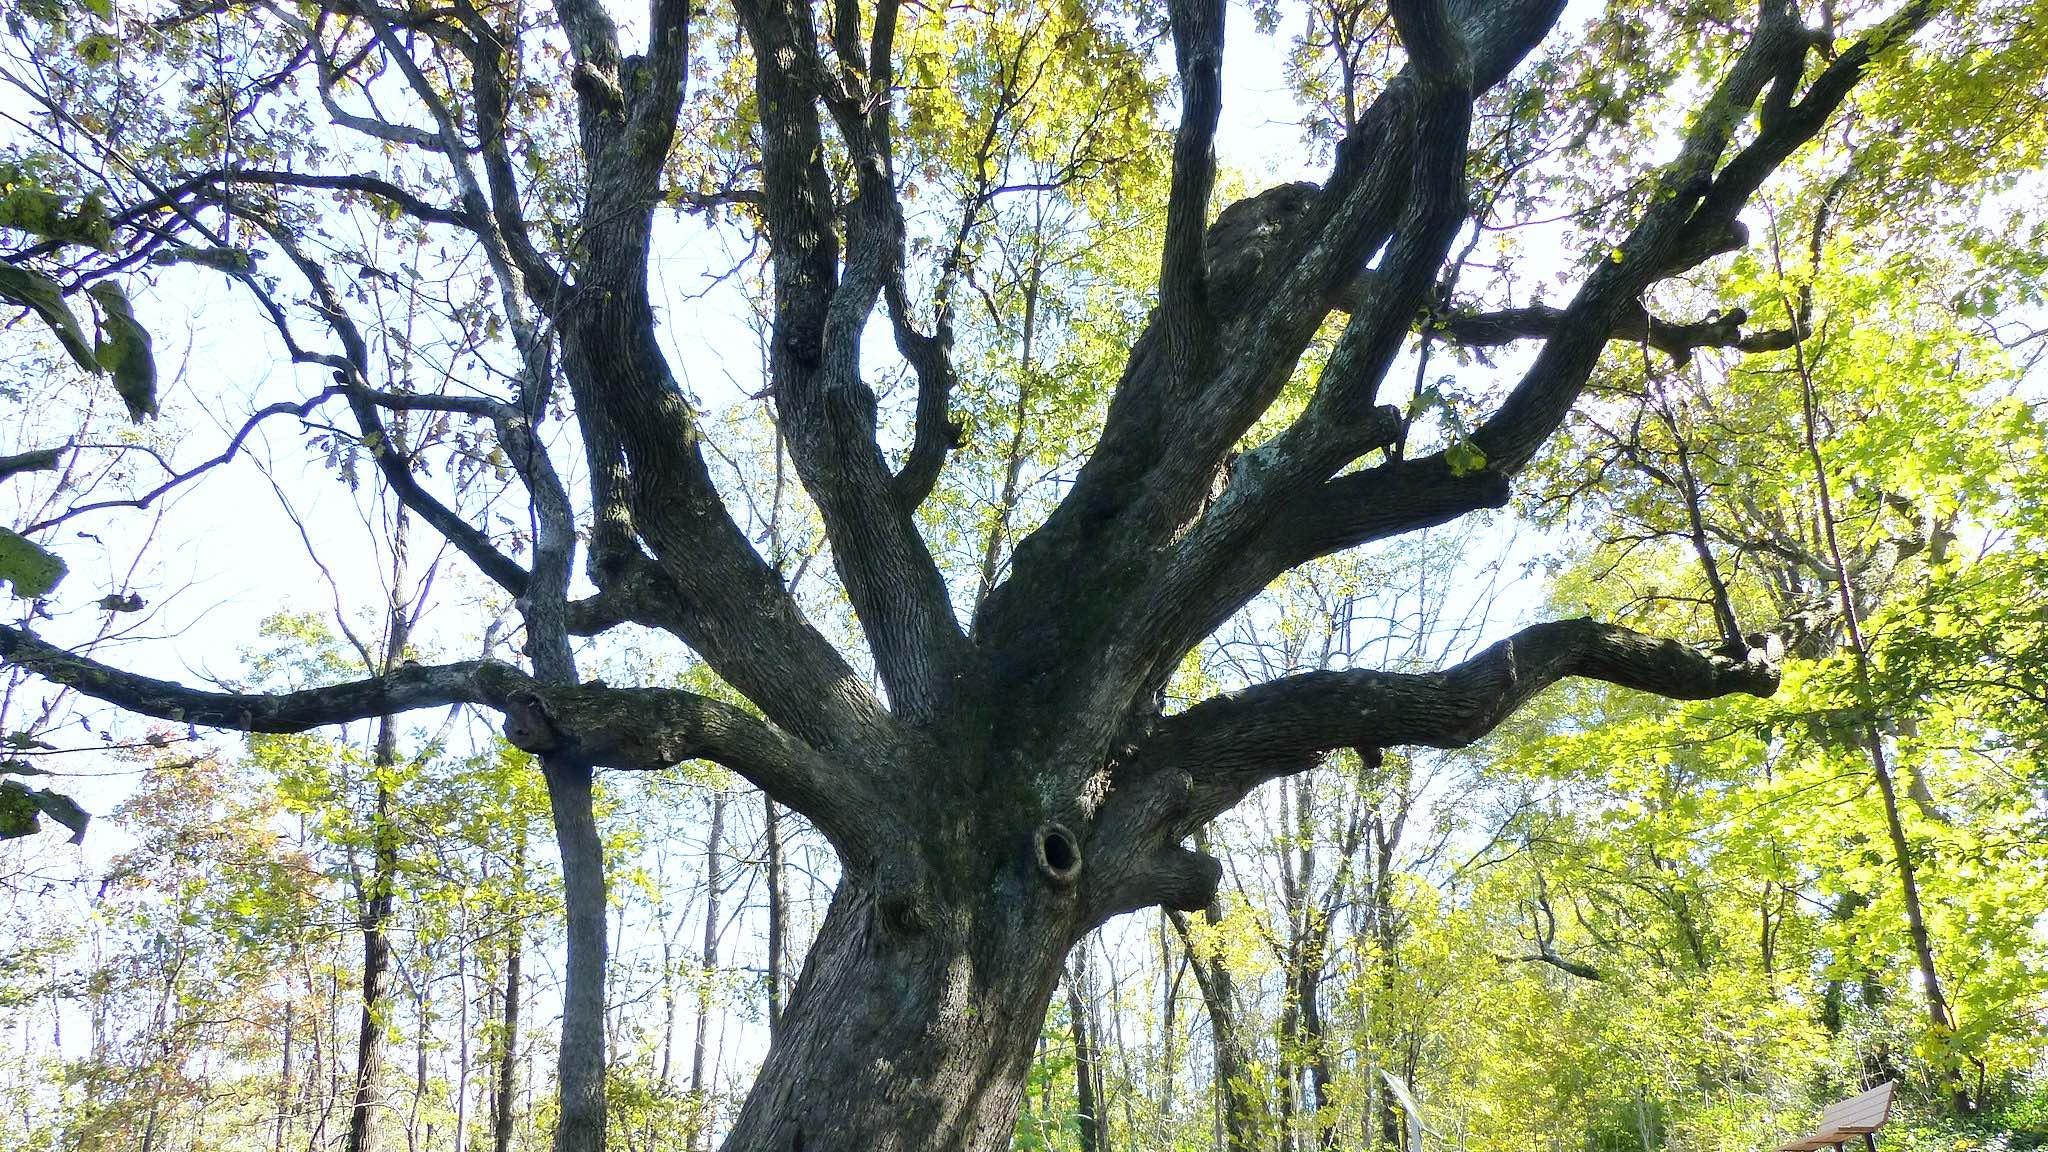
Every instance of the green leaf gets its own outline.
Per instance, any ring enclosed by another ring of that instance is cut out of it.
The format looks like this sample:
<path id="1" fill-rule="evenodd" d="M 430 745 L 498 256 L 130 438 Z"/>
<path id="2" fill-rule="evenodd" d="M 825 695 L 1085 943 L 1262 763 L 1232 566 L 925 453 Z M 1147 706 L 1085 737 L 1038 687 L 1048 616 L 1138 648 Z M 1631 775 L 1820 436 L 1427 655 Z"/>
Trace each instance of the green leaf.
<path id="1" fill-rule="evenodd" d="M 102 20 L 111 20 L 113 12 L 112 0 L 82 0 L 84 6 L 88 11 Z"/>
<path id="2" fill-rule="evenodd" d="M 151 262 L 162 265 L 191 264 L 207 267 L 229 274 L 246 273 L 254 269 L 254 257 L 244 249 L 222 247 L 204 248 L 177 243 L 151 255 Z"/>
<path id="3" fill-rule="evenodd" d="M 127 406 L 131 420 L 139 421 L 145 417 L 157 415 L 156 372 L 150 335 L 136 321 L 127 298 L 117 284 L 102 280 L 88 290 L 101 309 L 103 329 L 107 337 L 98 345 L 98 363 L 113 375 L 116 390 Z"/>
<path id="4" fill-rule="evenodd" d="M 48 790 L 31 789 L 16 780 L 0 781 L 0 840 L 21 838 L 33 835 L 40 830 L 38 815 L 46 816 L 72 831 L 70 842 L 74 844 L 82 843 L 90 817 L 76 802 L 64 795 Z"/>
<path id="5" fill-rule="evenodd" d="M 112 36 L 105 33 L 95 33 L 81 38 L 74 46 L 75 53 L 88 64 L 99 65 L 107 64 L 114 60 L 118 53 L 119 41 Z"/>
<path id="6" fill-rule="evenodd" d="M 10 265 L 0 265 L 0 298 L 35 311 L 55 333 L 76 362 L 90 371 L 98 371 L 99 364 L 94 350 L 77 319 L 63 300 L 60 285 L 37 272 Z"/>
<path id="7" fill-rule="evenodd" d="M 1487 457 L 1483 451 L 1469 441 L 1461 440 L 1450 445 L 1445 452 L 1446 461 L 1453 476 L 1462 477 L 1478 473 L 1486 467 Z"/>
<path id="8" fill-rule="evenodd" d="M 8 529 L 0 528 L 0 580 L 12 584 L 15 596 L 32 599 L 48 595 L 68 571 L 61 559 L 35 543 Z"/>
<path id="9" fill-rule="evenodd" d="M 15 780 L 0 781 L 0 840 L 17 839 L 35 834 L 39 830 L 38 815 L 40 807 L 35 800 L 33 791 Z"/>

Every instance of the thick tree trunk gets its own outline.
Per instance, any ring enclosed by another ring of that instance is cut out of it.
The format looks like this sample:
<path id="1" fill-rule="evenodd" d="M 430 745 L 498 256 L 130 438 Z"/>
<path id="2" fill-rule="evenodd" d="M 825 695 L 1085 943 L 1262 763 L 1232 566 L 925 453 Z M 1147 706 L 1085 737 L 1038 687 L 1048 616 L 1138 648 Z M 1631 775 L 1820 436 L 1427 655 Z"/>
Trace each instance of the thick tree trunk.
<path id="1" fill-rule="evenodd" d="M 966 922 L 908 927 L 878 908 L 872 884 L 856 874 L 842 881 L 788 1002 L 778 1037 L 724 1147 L 725 1152 L 794 1152 L 857 1148 L 869 1152 L 996 1152 L 1009 1148 L 1032 1054 L 1071 941 L 1065 928 L 1044 925 L 1020 900 L 992 894 L 977 932 Z"/>

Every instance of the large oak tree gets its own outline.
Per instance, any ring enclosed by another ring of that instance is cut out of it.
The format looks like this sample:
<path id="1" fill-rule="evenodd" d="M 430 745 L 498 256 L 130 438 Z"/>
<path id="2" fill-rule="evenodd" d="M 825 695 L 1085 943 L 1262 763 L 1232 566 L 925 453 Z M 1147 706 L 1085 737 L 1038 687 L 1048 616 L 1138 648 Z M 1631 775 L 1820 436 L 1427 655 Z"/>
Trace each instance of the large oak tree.
<path id="1" fill-rule="evenodd" d="M 970 246 L 929 240 L 905 218 L 906 26 L 933 13 L 892 1 L 739 0 L 725 8 L 653 0 L 630 34 L 599 0 L 303 3 L 170 6 L 136 36 L 185 36 L 169 67 L 219 71 L 193 44 L 245 53 L 218 124 L 182 124 L 202 144 L 123 159 L 116 123 L 76 111 L 119 101 L 118 44 L 50 69 L 41 107 L 53 140 L 104 140 L 59 184 L 106 198 L 105 236 L 44 234 L 6 256 L 67 292 L 130 273 L 147 260 L 201 262 L 240 282 L 298 360 L 332 375 L 325 391 L 253 418 L 345 404 L 355 445 L 401 502 L 517 604 L 525 661 L 399 666 L 382 677 L 283 694 L 223 693 L 145 677 L 0 625 L 0 655 L 44 678 L 142 715 L 232 730 L 281 733 L 459 702 L 501 711 L 509 740 L 540 757 L 551 799 L 569 913 L 558 1149 L 603 1144 L 605 891 L 592 773 L 711 759 L 809 820 L 838 850 L 840 884 L 727 1149 L 993 1149 L 1007 1147 L 1032 1051 L 1071 944 L 1108 918 L 1142 907 L 1206 908 L 1220 867 L 1186 843 L 1252 790 L 1339 749 L 1466 745 L 1560 678 L 1588 677 L 1681 699 L 1775 689 L 1772 656 L 1731 621 L 1705 648 L 1583 619 L 1533 625 L 1441 672 L 1315 671 L 1168 711 L 1161 694 L 1185 656 L 1281 574 L 1323 557 L 1505 505 L 1610 344 L 1783 348 L 1799 331 L 1748 332 L 1740 315 L 1666 320 L 1645 307 L 1652 287 L 1746 243 L 1745 206 L 1772 174 L 1826 130 L 1857 84 L 1937 14 L 1928 0 L 1844 15 L 1780 0 L 1677 26 L 1702 39 L 1695 73 L 1649 74 L 1676 112 L 1597 224 L 1609 242 L 1576 272 L 1567 303 L 1481 312 L 1453 307 L 1457 242 L 1475 226 L 1474 171 L 1502 168 L 1480 118 L 1536 124 L 1569 70 L 1523 75 L 1563 18 L 1562 0 L 1388 0 L 1379 72 L 1347 77 L 1327 174 L 1215 205 L 1226 17 L 1222 0 L 1168 0 L 1159 51 L 1175 72 L 1155 296 L 1077 475 L 973 605 L 961 604 L 918 519 L 961 443 L 951 290 Z M 721 497 L 701 418 L 676 377 L 649 284 L 658 216 L 675 206 L 735 212 L 765 240 L 772 293 L 765 382 L 779 436 L 818 516 L 863 649 L 842 651 L 804 611 Z M 474 255 L 474 274 L 450 278 L 449 322 L 463 351 L 493 350 L 506 369 L 429 388 L 388 374 L 379 317 L 309 239 L 336 213 L 400 223 Z M 1434 450 L 1410 449 L 1418 409 L 1396 405 L 1390 370 L 1419 332 L 1425 342 L 1528 345 L 1510 388 Z M 523 549 L 422 471 L 407 421 L 472 420 L 522 490 L 531 527 Z M 630 623 L 674 634 L 750 707 L 678 688 L 583 681 L 575 641 Z M 891 341 L 917 397 L 904 435 L 892 435 L 877 394 L 871 327 Z M 684 175 L 678 126 L 722 125 L 725 186 Z M 317 121 L 381 154 L 290 142 Z M 968 238 L 1002 188 L 981 180 L 958 225 Z M 1140 41 L 1158 12 L 1093 12 Z M 560 426 L 583 456 L 574 476 L 546 448 Z M 1276 420 L 1284 387 L 1305 374 L 1306 401 Z"/>

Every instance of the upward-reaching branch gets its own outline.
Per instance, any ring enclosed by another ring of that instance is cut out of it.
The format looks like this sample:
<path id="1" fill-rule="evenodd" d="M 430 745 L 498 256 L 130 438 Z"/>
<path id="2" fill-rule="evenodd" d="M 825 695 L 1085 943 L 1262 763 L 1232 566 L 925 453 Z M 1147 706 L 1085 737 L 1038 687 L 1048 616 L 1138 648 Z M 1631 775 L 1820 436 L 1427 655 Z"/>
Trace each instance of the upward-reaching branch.
<path id="1" fill-rule="evenodd" d="M 808 4 L 752 0 L 738 5 L 754 58 L 762 144 L 764 213 L 775 254 L 775 310 L 770 365 L 772 393 L 798 475 L 820 510 L 838 571 L 866 635 L 893 709 L 913 718 L 940 708 L 966 647 L 940 574 L 913 521 L 914 506 L 890 471 L 877 440 L 877 398 L 861 374 L 860 340 L 886 285 L 901 276 L 903 225 L 891 164 L 887 71 L 864 75 L 857 50 L 841 46 L 842 68 L 834 75 L 819 58 Z M 827 105 L 854 166 L 854 189 L 845 211 L 848 247 L 843 269 L 834 239 L 832 182 L 825 168 L 819 103 Z M 875 43 L 886 50 L 893 36 L 894 6 L 882 6 Z"/>
<path id="2" fill-rule="evenodd" d="M 1211 231 L 1207 255 L 1216 356 L 1193 375 L 1176 371 L 1161 324 L 1168 304 L 1132 352 L 1097 446 L 1070 492 L 1040 530 L 1018 546 L 1011 580 L 987 599 L 979 630 L 1010 651 L 1005 661 L 1026 677 L 1057 663 L 1102 654 L 1104 675 L 1068 685 L 1045 679 L 1047 687 L 1093 694 L 1075 706 L 1089 721 L 1065 729 L 1066 739 L 1101 740 L 1206 630 L 1160 629 L 1158 610 L 1177 616 L 1205 598 L 1204 584 L 1238 569 L 1240 546 L 1281 492 L 1326 475 L 1390 434 L 1373 408 L 1373 393 L 1466 211 L 1462 191 L 1466 133 L 1476 89 L 1499 82 L 1557 17 L 1553 0 L 1526 0 L 1491 8 L 1460 32 L 1446 10 L 1411 5 L 1417 35 L 1431 37 L 1423 56 L 1393 78 L 1340 145 L 1335 169 L 1324 186 L 1284 185 L 1224 211 Z M 1200 514 L 1226 457 L 1278 394 L 1322 322 L 1380 249 L 1388 250 L 1379 299 L 1370 316 L 1355 317 L 1315 415 L 1300 431 L 1314 448 L 1288 460 L 1282 472 L 1243 486 L 1200 543 L 1187 546 L 1188 524 Z M 1165 576 L 1176 562 L 1188 569 L 1182 576 Z M 1074 626 L 1043 626 L 1045 616 Z"/>
<path id="3" fill-rule="evenodd" d="M 1168 361 L 1186 371 L 1208 350 L 1214 335 L 1208 308 L 1206 253 L 1204 247 L 1210 197 L 1215 175 L 1214 139 L 1222 108 L 1221 76 L 1226 5 L 1222 0 L 1173 0 L 1167 5 L 1181 90 L 1181 119 L 1175 138 L 1161 261 L 1158 325 L 1166 345 Z"/>
<path id="4" fill-rule="evenodd" d="M 1485 466 L 1454 468 L 1445 451 L 1333 475 L 1347 459 L 1342 453 L 1317 460 L 1306 485 L 1282 463 L 1306 459 L 1308 419 L 1242 460 L 1224 494 L 1180 541 L 1181 560 L 1164 570 L 1156 602 L 1174 618 L 1172 626 L 1150 628 L 1166 652 L 1198 641 L 1280 573 L 1318 556 L 1439 523 L 1507 501 L 1509 481 L 1560 425 L 1606 345 L 1617 331 L 1644 324 L 1641 295 L 1649 285 L 1743 242 L 1737 214 L 1768 173 L 1825 125 L 1879 45 L 1896 42 L 1927 18 L 1928 5 L 1912 4 L 1836 58 L 1796 103 L 1787 102 L 1765 117 L 1755 138 L 1723 161 L 1738 127 L 1769 87 L 1794 72 L 1814 41 L 1780 0 L 1766 0 L 1757 28 L 1660 180 L 1669 191 L 1652 202 L 1612 258 L 1599 263 L 1568 307 L 1544 325 L 1550 338 L 1500 408 L 1470 437 Z M 1383 272 L 1366 279 L 1367 300 L 1387 282 Z M 1244 516 L 1242 498 L 1255 495 L 1259 515 Z M 1223 531 L 1235 517 L 1249 530 L 1235 537 Z M 1367 419 L 1365 408 L 1354 406 L 1353 428 Z M 1478 72 L 1484 75 L 1487 53 L 1475 50 Z"/>

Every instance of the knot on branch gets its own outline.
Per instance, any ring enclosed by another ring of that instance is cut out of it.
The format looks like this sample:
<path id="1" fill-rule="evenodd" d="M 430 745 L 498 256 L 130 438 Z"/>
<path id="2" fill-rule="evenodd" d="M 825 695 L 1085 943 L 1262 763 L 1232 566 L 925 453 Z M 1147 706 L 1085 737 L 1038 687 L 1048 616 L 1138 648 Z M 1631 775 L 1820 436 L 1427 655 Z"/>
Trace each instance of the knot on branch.
<path id="1" fill-rule="evenodd" d="M 933 919 L 927 870 L 922 860 L 913 851 L 900 851 L 884 857 L 877 869 L 875 885 L 877 920 L 884 932 L 900 941 L 924 934 L 932 927 Z"/>
<path id="2" fill-rule="evenodd" d="M 625 106 L 625 96 L 618 83 L 586 60 L 577 64 L 571 72 L 571 86 L 580 98 L 595 109 L 614 113 L 623 111 Z"/>
<path id="3" fill-rule="evenodd" d="M 1133 876 L 1126 902 L 1133 909 L 1159 905 L 1175 911 L 1192 912 L 1206 909 L 1216 897 L 1223 871 L 1221 861 L 1206 853 L 1173 845 L 1154 853 Z"/>
<path id="4" fill-rule="evenodd" d="M 1244 310 L 1252 302 L 1250 294 L 1273 256 L 1280 251 L 1300 221 L 1306 217 L 1321 189 L 1311 182 L 1295 182 L 1276 186 L 1235 202 L 1223 209 L 1207 232 L 1203 249 L 1208 268 L 1208 295 L 1219 321 Z"/>
<path id="5" fill-rule="evenodd" d="M 504 718 L 503 732 L 506 738 L 514 747 L 536 755 L 560 750 L 570 741 L 559 728 L 545 702 L 536 692 L 520 691 L 507 696 L 503 706 Z"/>

